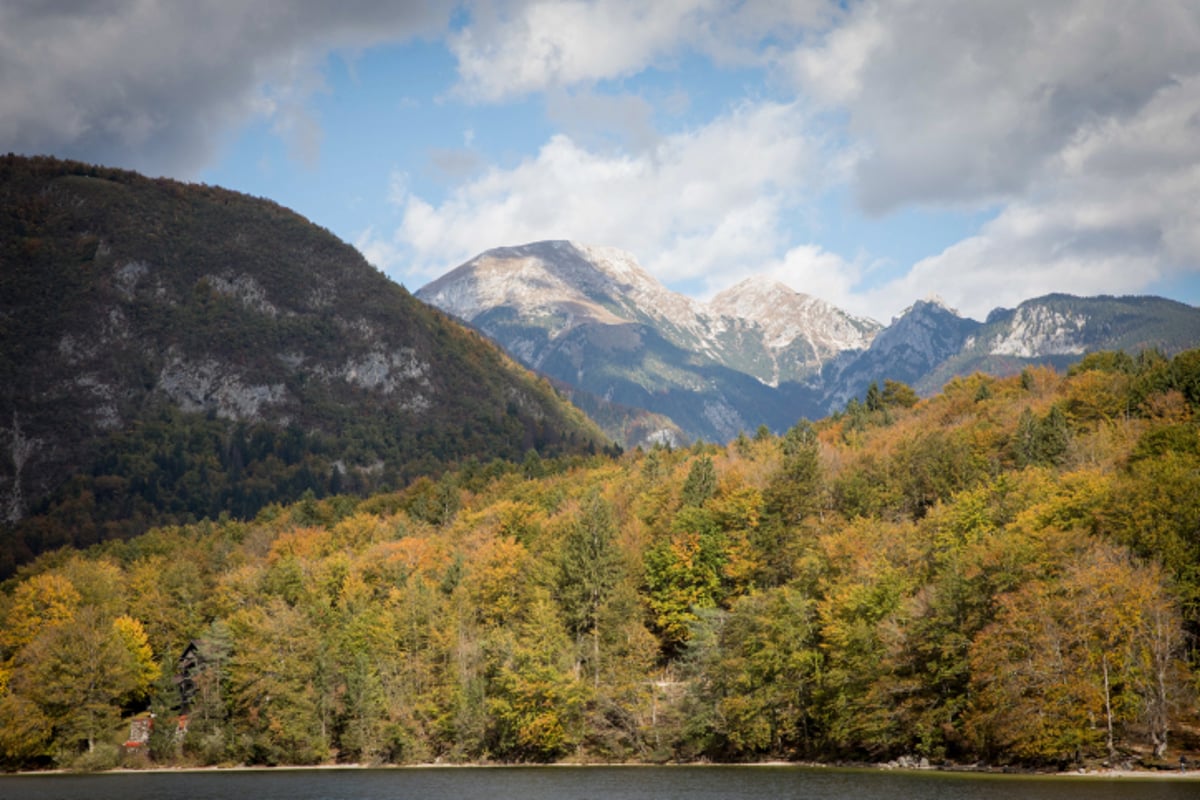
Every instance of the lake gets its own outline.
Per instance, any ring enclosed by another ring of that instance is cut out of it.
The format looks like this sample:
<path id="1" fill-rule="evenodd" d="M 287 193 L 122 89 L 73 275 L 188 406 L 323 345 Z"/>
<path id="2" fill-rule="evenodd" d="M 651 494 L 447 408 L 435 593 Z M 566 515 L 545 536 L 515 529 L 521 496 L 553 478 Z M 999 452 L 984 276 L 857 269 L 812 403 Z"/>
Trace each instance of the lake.
<path id="1" fill-rule="evenodd" d="M 1194 798 L 1200 795 L 1200 781 L 1144 778 L 1046 777 L 838 769 L 784 766 L 681 766 L 677 767 L 525 767 L 224 771 L 74 775 L 0 776 L 0 796 L 6 800 L 311 800 L 558 800 L 788 800 L 954 800 L 962 798 L 989 800 L 1089 800 Z"/>

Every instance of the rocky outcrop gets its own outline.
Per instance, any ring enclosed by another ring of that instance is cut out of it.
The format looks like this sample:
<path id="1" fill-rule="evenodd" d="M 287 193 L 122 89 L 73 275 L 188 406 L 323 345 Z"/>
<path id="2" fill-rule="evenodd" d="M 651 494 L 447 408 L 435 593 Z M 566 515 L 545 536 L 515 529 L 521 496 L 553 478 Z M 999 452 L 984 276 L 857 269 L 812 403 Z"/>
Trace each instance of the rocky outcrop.
<path id="1" fill-rule="evenodd" d="M 218 417 L 238 421 L 257 421 L 263 419 L 266 407 L 280 405 L 287 395 L 283 384 L 251 384 L 234 369 L 212 357 L 193 363 L 174 352 L 160 372 L 156 388 L 170 399 L 184 412 L 214 412 Z"/>
<path id="2" fill-rule="evenodd" d="M 1017 308 L 1008 326 L 995 337 L 989 351 L 994 355 L 1008 355 L 1026 358 L 1034 358 L 1046 355 L 1081 355 L 1087 349 L 1081 337 L 1088 323 L 1088 317 L 1083 313 L 1056 310 L 1042 305 L 1028 304 Z"/>

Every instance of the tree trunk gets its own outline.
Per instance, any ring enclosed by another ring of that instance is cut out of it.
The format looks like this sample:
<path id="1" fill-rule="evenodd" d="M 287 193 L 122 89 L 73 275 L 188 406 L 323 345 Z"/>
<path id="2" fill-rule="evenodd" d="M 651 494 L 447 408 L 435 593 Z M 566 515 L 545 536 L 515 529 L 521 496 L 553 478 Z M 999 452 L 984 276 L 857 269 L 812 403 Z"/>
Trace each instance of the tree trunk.
<path id="1" fill-rule="evenodd" d="M 1116 756 L 1113 731 L 1113 716 L 1108 662 L 1106 653 L 1102 658 L 1102 664 L 1104 687 L 1104 699 L 1106 719 L 1106 746 L 1110 765 L 1114 762 Z"/>

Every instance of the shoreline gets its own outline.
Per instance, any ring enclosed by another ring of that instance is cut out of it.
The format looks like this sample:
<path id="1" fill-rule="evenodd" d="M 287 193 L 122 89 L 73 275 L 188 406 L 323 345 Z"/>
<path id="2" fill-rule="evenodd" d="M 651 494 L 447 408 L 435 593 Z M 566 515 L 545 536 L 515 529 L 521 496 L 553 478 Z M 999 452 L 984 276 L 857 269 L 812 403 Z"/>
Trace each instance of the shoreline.
<path id="1" fill-rule="evenodd" d="M 1100 769 L 1082 769 L 1063 771 L 1011 770 L 963 765 L 921 767 L 893 766 L 886 763 L 870 764 L 837 764 L 809 762 L 767 761 L 737 764 L 709 762 L 654 764 L 642 762 L 599 763 L 595 762 L 509 763 L 331 764 L 270 766 L 257 765 L 150 767 L 144 768 L 122 767 L 92 772 L 61 769 L 20 771 L 9 773 L 0 772 L 0 777 L 72 776 L 89 777 L 108 775 L 330 771 L 497 769 L 682 768 L 724 768 L 735 767 L 820 769 L 918 774 L 934 774 L 1023 779 L 1063 779 L 1200 780 L 1200 765 L 1185 772 L 1174 770 Z"/>

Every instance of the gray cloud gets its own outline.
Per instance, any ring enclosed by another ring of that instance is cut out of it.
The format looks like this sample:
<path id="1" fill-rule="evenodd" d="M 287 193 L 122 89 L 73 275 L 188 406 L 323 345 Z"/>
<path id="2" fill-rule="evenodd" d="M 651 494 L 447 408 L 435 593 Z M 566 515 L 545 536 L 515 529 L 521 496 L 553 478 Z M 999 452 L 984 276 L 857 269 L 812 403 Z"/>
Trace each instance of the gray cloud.
<path id="1" fill-rule="evenodd" d="M 980 317 L 996 305 L 1011 306 L 1025 298 L 1055 291 L 1083 294 L 1143 292 L 1161 280 L 1171 280 L 1197 271 L 1196 255 L 1200 248 L 1200 144 L 1200 75 L 1163 86 L 1133 117 L 1095 124 L 1073 138 L 1032 182 L 1026 198 L 1010 202 L 976 234 L 919 263 L 883 293 L 908 294 L 932 285 L 958 308 Z"/>
<path id="2" fill-rule="evenodd" d="M 436 2 L 417 2 L 293 0 L 188 0 L 90 0 L 82 2 L 17 1 L 0 4 L 0 150 L 30 154 L 47 153 L 187 178 L 208 163 L 222 135 L 257 113 L 273 120 L 298 155 L 312 159 L 320 135 L 302 109 L 319 59 L 332 50 L 350 50 L 443 28 L 449 11 Z"/>
<path id="3" fill-rule="evenodd" d="M 824 47 L 802 51 L 797 61 L 803 85 L 819 96 L 842 62 L 858 69 L 834 100 L 846 103 L 851 129 L 870 149 L 857 168 L 857 191 L 864 209 L 879 213 L 910 203 L 943 204 L 988 203 L 1016 196 L 1029 188 L 1072 142 L 1099 124 L 1133 119 L 1157 92 L 1185 77 L 1200 74 L 1200 5 L 1188 0 L 1077 0 L 1071 3 L 1018 0 L 1002 3 L 967 3 L 943 0 L 921 3 L 869 3 L 857 6 L 842 28 L 835 29 Z"/>

